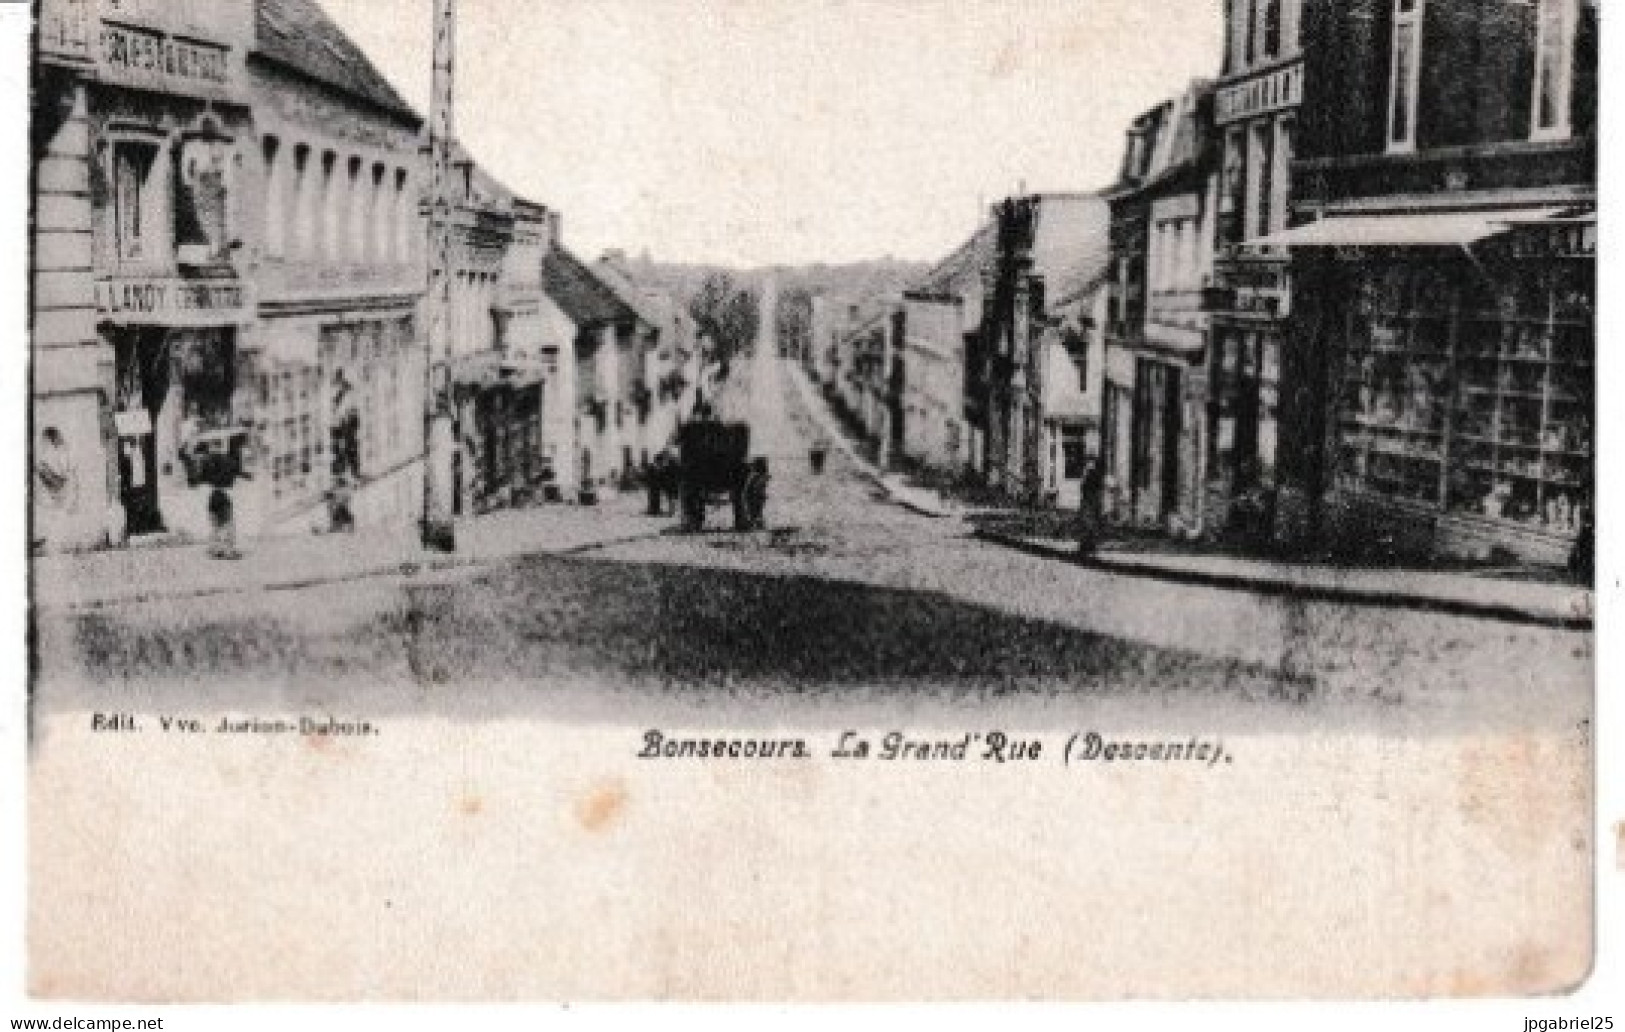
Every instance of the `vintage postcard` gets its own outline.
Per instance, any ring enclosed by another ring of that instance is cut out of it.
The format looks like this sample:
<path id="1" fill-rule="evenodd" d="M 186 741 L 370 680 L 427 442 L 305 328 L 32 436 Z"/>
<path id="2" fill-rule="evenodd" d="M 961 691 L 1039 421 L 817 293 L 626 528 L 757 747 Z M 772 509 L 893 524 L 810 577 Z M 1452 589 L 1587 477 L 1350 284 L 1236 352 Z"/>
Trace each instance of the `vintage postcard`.
<path id="1" fill-rule="evenodd" d="M 295 1002 L 1397 1000 L 1549 996 L 1543 1014 L 1585 982 L 1594 962 L 1598 144 L 1600 3 L 1574 0 L 38 0 L 28 68 L 28 657 L 25 993 L 59 1005 Z"/>

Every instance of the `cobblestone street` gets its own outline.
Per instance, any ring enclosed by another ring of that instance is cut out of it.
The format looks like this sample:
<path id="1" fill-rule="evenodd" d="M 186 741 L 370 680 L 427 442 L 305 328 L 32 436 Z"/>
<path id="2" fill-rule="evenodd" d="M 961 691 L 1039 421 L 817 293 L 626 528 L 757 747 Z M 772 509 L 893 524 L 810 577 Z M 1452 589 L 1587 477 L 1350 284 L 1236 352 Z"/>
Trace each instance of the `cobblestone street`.
<path id="1" fill-rule="evenodd" d="M 917 703 L 1027 699 L 1039 720 L 1103 699 L 1114 705 L 1184 706 L 1226 721 L 1491 728 L 1504 721 L 1573 728 L 1588 712 L 1589 635 L 1463 617 L 1278 598 L 1089 569 L 1017 552 L 973 538 L 963 521 L 924 517 L 893 504 L 840 453 L 815 477 L 806 456 L 816 424 L 775 360 L 768 358 L 738 376 L 726 408 L 749 419 L 774 474 L 765 530 L 741 534 L 722 528 L 727 512 L 713 509 L 707 533 L 679 534 L 671 520 L 640 515 L 641 498 L 622 495 L 601 508 L 553 507 L 471 520 L 462 532 L 465 553 L 437 568 L 404 544 L 362 539 L 338 562 L 268 591 L 210 582 L 186 597 L 107 604 L 72 614 L 47 608 L 40 618 L 41 701 L 46 708 L 111 705 L 125 697 L 241 706 L 319 703 L 389 709 L 394 695 L 408 709 L 435 684 L 509 684 L 512 692 L 460 693 L 452 707 L 511 708 L 546 715 L 612 713 L 621 692 L 645 693 L 661 705 L 709 708 L 728 696 L 764 696 L 788 685 L 813 713 L 904 695 Z M 216 562 L 206 570 L 227 579 L 237 568 Z M 261 694 L 267 683 L 306 698 Z"/>

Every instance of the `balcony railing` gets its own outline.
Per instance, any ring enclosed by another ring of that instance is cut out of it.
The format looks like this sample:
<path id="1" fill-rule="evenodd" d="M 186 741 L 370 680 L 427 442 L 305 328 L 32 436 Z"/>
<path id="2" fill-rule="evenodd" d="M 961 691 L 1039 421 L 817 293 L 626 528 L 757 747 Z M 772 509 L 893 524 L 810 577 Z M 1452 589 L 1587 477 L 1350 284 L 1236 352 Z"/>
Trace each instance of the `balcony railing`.
<path id="1" fill-rule="evenodd" d="M 53 59 L 79 63 L 93 62 L 93 48 L 95 40 L 96 0 L 42 0 L 39 11 L 39 49 L 41 58 L 47 60 Z"/>

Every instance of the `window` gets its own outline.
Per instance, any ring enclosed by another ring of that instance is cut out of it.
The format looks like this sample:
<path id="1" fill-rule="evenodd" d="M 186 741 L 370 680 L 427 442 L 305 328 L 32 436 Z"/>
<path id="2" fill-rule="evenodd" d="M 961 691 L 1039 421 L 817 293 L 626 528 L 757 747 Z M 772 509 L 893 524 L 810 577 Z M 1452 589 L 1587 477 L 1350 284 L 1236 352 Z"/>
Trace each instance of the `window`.
<path id="1" fill-rule="evenodd" d="M 316 197 L 315 176 L 311 161 L 311 149 L 302 143 L 294 148 L 294 171 L 293 203 L 295 207 L 295 216 L 293 252 L 300 257 L 310 257 L 315 249 Z"/>
<path id="2" fill-rule="evenodd" d="M 1389 112 L 1388 151 L 1401 152 L 1414 150 L 1416 146 L 1416 129 L 1417 95 L 1419 84 L 1424 0 L 1395 0 Z"/>
<path id="3" fill-rule="evenodd" d="M 1290 197 L 1290 169 L 1293 158 L 1295 121 L 1284 117 L 1275 123 L 1273 171 L 1269 186 L 1271 197 L 1271 220 L 1265 232 L 1272 233 L 1284 228 L 1286 224 Z"/>
<path id="4" fill-rule="evenodd" d="M 284 186 L 280 160 L 281 150 L 279 142 L 275 137 L 267 135 L 262 139 L 263 169 L 263 178 L 265 193 L 265 247 L 268 257 L 281 258 L 285 251 L 285 220 L 283 190 Z"/>
<path id="5" fill-rule="evenodd" d="M 113 149 L 113 187 L 114 229 L 117 255 L 120 260 L 139 261 L 154 257 L 157 251 L 155 216 L 158 210 L 156 176 L 158 149 L 154 144 L 128 142 L 116 144 Z"/>
<path id="6" fill-rule="evenodd" d="M 340 175 L 337 156 L 333 151 L 325 151 L 322 156 L 322 256 L 329 261 L 337 260 L 341 253 L 339 245 L 341 233 L 341 200 Z"/>
<path id="7" fill-rule="evenodd" d="M 411 195 L 408 189 L 408 172 L 404 169 L 396 169 L 395 176 L 396 235 L 394 250 L 394 256 L 397 261 L 405 262 L 410 259 L 411 251 L 412 232 L 416 222 Z"/>
<path id="8" fill-rule="evenodd" d="M 1538 35 L 1536 55 L 1533 138 L 1538 139 L 1563 139 L 1569 136 L 1574 44 L 1576 19 L 1575 0 L 1537 0 Z"/>
<path id="9" fill-rule="evenodd" d="M 369 214 L 371 235 L 371 258 L 375 264 L 387 264 L 390 259 L 393 221 L 390 217 L 389 195 L 386 184 L 386 167 L 381 163 L 375 163 L 372 168 L 372 179 Z"/>
<path id="10" fill-rule="evenodd" d="M 1245 67 L 1251 67 L 1256 58 L 1257 18 L 1257 0 L 1245 0 L 1245 22 L 1243 35 L 1245 43 L 1244 58 Z"/>
<path id="11" fill-rule="evenodd" d="M 1263 60 L 1271 60 L 1278 56 L 1281 50 L 1282 22 L 1282 7 L 1281 0 L 1264 0 L 1263 16 L 1261 20 L 1261 36 L 1260 55 Z"/>
<path id="12" fill-rule="evenodd" d="M 348 162 L 347 192 L 344 200 L 348 214 L 346 233 L 348 237 L 347 255 L 350 260 L 358 263 L 366 261 L 366 217 L 367 197 L 363 162 L 360 157 L 351 157 Z"/>

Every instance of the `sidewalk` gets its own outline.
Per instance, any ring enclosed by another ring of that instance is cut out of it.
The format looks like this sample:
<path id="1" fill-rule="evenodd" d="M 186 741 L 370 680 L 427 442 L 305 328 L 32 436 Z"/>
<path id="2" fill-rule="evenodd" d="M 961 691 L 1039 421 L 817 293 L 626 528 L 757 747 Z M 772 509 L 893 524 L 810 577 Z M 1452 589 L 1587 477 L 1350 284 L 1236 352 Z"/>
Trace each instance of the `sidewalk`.
<path id="1" fill-rule="evenodd" d="M 960 515 L 959 511 L 934 492 L 920 489 L 908 484 L 901 474 L 885 474 L 861 455 L 839 426 L 824 400 L 811 385 L 804 372 L 794 362 L 781 360 L 781 368 L 786 369 L 802 402 L 825 436 L 846 456 L 862 475 L 880 487 L 891 501 L 919 514 L 935 518 L 946 518 Z"/>
<path id="2" fill-rule="evenodd" d="M 453 569 L 529 555 L 566 554 L 660 534 L 670 521 L 643 516 L 644 496 L 631 494 L 610 497 L 600 506 L 553 505 L 493 513 L 458 521 L 455 553 L 428 552 L 420 545 L 415 527 L 365 528 L 355 533 L 267 537 L 242 542 L 243 558 L 232 560 L 211 559 L 204 544 L 40 556 L 31 561 L 33 604 L 41 610 L 79 610 L 252 590 L 285 590 L 370 577 Z"/>
<path id="3" fill-rule="evenodd" d="M 1476 573 L 1402 569 L 1372 569 L 1227 556 L 1164 553 L 1110 546 L 1083 557 L 1073 541 L 1022 535 L 984 528 L 976 530 L 977 537 L 1035 555 L 1052 558 L 1109 572 L 1302 600 L 1413 609 L 1580 630 L 1592 630 L 1594 604 L 1591 590 L 1572 584 L 1522 580 Z"/>

